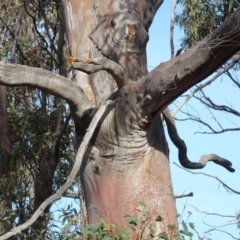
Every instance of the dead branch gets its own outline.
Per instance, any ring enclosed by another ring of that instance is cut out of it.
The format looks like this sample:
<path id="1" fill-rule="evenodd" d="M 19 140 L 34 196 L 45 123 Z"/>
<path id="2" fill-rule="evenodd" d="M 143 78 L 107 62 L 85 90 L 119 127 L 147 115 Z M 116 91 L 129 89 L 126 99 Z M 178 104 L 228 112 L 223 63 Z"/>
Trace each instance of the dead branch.
<path id="1" fill-rule="evenodd" d="M 240 88 L 240 82 L 235 80 L 232 76 L 232 75 L 228 70 L 227 73 L 228 76 L 237 87 Z"/>
<path id="2" fill-rule="evenodd" d="M 194 195 L 193 192 L 189 192 L 191 193 L 179 195 L 175 195 L 175 199 L 178 198 L 191 197 L 195 196 Z"/>
<path id="3" fill-rule="evenodd" d="M 80 195 L 80 193 L 75 193 L 67 192 L 63 194 L 63 197 L 66 197 L 75 199 L 79 199 Z"/>
<path id="4" fill-rule="evenodd" d="M 193 172 L 180 166 L 176 163 L 174 162 L 175 165 L 184 170 L 192 174 L 198 175 L 202 175 L 215 179 L 222 184 L 225 189 L 229 190 L 234 193 L 236 194 L 240 194 L 240 192 L 235 190 L 230 187 L 217 177 L 215 176 L 210 175 L 205 173 L 199 172 Z"/>
<path id="5" fill-rule="evenodd" d="M 217 213 L 211 213 L 204 211 L 200 210 L 196 207 L 190 204 L 187 205 L 195 209 L 197 212 L 205 214 L 209 216 L 209 215 L 222 217 L 227 218 L 236 218 L 236 216 L 230 215 L 225 215 Z"/>
<path id="6" fill-rule="evenodd" d="M 209 134 L 220 134 L 225 132 L 234 131 L 240 131 L 240 129 L 239 127 L 233 128 L 223 128 L 219 122 L 218 122 L 216 118 L 214 118 L 214 119 L 219 127 L 220 125 L 221 130 L 217 130 L 212 127 L 211 125 L 200 119 L 200 117 L 196 117 L 193 115 L 183 111 L 181 112 L 190 117 L 181 119 L 175 117 L 174 119 L 178 121 L 185 121 L 189 120 L 193 121 L 198 122 L 203 125 L 207 127 L 212 131 L 210 132 L 205 131 L 203 132 L 196 132 L 194 133 Z"/>
<path id="7" fill-rule="evenodd" d="M 195 96 L 195 98 L 199 100 L 202 103 L 208 107 L 218 111 L 224 111 L 228 113 L 230 113 L 238 117 L 240 117 L 240 112 L 228 106 L 224 105 L 219 105 L 214 103 L 210 98 L 205 95 L 203 91 L 201 91 L 201 92 L 203 96 L 203 99 L 202 97 L 200 98 Z"/>
<path id="8" fill-rule="evenodd" d="M 238 240 L 240 239 L 233 236 L 233 235 L 229 233 L 229 232 L 214 228 L 215 229 L 211 229 L 205 232 L 205 233 L 209 233 L 213 231 L 218 231 L 226 234 L 230 236 L 234 239 Z"/>
<path id="9" fill-rule="evenodd" d="M 199 162 L 192 162 L 188 159 L 187 154 L 187 147 L 184 141 L 179 137 L 174 121 L 168 108 L 163 111 L 164 120 L 166 121 L 167 127 L 168 132 L 171 140 L 178 149 L 178 154 L 179 160 L 182 166 L 191 169 L 200 169 L 205 167 L 208 161 L 211 161 L 222 166 L 228 170 L 228 171 L 233 172 L 236 170 L 232 168 L 232 163 L 228 160 L 218 156 L 218 155 L 214 154 L 210 154 L 204 155 L 200 158 Z"/>
<path id="10" fill-rule="evenodd" d="M 92 136 L 99 121 L 105 112 L 108 106 L 113 101 L 108 101 L 100 107 L 96 114 L 91 122 L 91 123 L 78 151 L 76 156 L 76 160 L 73 166 L 70 174 L 67 181 L 66 182 L 61 188 L 57 190 L 57 192 L 45 200 L 39 207 L 28 221 L 21 225 L 13 229 L 0 237 L 0 240 L 5 240 L 11 237 L 21 233 L 24 230 L 29 227 L 37 220 L 39 216 L 43 214 L 47 206 L 48 206 L 55 201 L 61 198 L 68 188 L 70 188 L 75 178 L 78 173 L 81 166 L 83 157 L 88 147 L 89 142 Z"/>

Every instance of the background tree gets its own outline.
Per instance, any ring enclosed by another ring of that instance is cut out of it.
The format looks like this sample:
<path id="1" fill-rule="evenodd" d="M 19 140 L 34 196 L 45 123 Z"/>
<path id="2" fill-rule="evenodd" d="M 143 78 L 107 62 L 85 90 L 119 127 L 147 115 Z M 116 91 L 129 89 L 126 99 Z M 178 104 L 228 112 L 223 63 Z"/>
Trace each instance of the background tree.
<path id="1" fill-rule="evenodd" d="M 168 160 L 168 151 L 159 113 L 183 92 L 206 77 L 233 55 L 240 47 L 233 42 L 238 41 L 238 11 L 231 16 L 225 24 L 216 30 L 208 37 L 191 49 L 175 59 L 160 65 L 147 75 L 145 46 L 148 39 L 147 31 L 158 8 L 163 2 L 159 1 L 147 2 L 124 2 L 118 4 L 111 1 L 98 4 L 88 1 L 87 3 L 74 1 L 68 2 L 63 3 L 65 12 L 68 37 L 71 53 L 79 58 L 71 58 L 74 62 L 72 67 L 89 74 L 84 74 L 78 71 L 74 73 L 73 82 L 44 70 L 15 65 L 1 64 L 1 82 L 6 85 L 21 86 L 33 86 L 64 99 L 69 103 L 76 129 L 77 145 L 81 142 L 91 119 L 99 105 L 108 98 L 113 100 L 99 124 L 83 160 L 82 175 L 85 192 L 89 221 L 94 222 L 104 217 L 107 221 L 113 222 L 117 219 L 120 226 L 126 224 L 123 216 L 127 213 L 136 214 L 139 200 L 144 201 L 154 221 L 159 214 L 165 220 L 158 225 L 159 231 L 167 231 L 169 224 L 176 224 L 175 211 Z M 186 146 L 179 138 L 167 110 L 164 115 L 168 124 L 170 135 L 179 149 L 180 162 L 183 166 L 191 168 L 201 168 L 205 166 L 207 160 L 211 160 L 233 172 L 230 162 L 215 155 L 205 155 L 199 163 L 190 162 L 186 156 Z M 230 45 L 229 52 L 224 52 L 221 47 L 226 42 Z M 79 9 L 84 10 L 83 15 L 79 15 Z M 31 78 L 33 71 L 35 79 Z M 13 78 L 18 75 L 18 80 Z M 90 39 L 86 37 L 90 34 Z"/>
<path id="2" fill-rule="evenodd" d="M 1 159 L 0 163 L 1 189 L 1 219 L 7 219 L 1 227 L 1 234 L 8 231 L 14 226 L 22 225 L 39 206 L 49 196 L 65 182 L 71 164 L 73 160 L 73 150 L 71 146 L 74 142 L 69 110 L 64 101 L 39 90 L 31 88 L 9 88 L 6 95 L 6 86 L 1 86 L 1 142 Z M 60 1 L 25 1 L 24 5 L 21 1 L 2 1 L 0 5 L 1 12 L 0 21 L 1 36 L 0 43 L 0 53 L 6 62 L 16 63 L 46 69 L 67 76 L 65 57 L 66 51 L 65 30 L 62 13 L 62 7 Z M 35 224 L 31 227 L 31 231 L 25 231 L 25 239 L 36 237 L 45 236 L 48 222 L 50 218 L 49 212 L 50 206 L 45 211 L 45 215 L 41 216 Z"/>

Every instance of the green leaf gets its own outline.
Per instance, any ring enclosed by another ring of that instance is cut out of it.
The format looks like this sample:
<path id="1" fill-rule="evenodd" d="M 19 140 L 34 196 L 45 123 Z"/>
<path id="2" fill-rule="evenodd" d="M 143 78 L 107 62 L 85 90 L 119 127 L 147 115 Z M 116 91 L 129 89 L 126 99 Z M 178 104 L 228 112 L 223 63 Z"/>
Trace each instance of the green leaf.
<path id="1" fill-rule="evenodd" d="M 185 224 L 184 220 L 182 220 L 182 225 L 185 231 L 189 231 L 188 230 L 186 223 Z"/>
<path id="2" fill-rule="evenodd" d="M 190 222 L 189 225 L 192 229 L 195 229 L 194 223 Z"/>
<path id="3" fill-rule="evenodd" d="M 185 240 L 185 239 L 179 236 L 177 236 L 173 239 L 178 240 Z"/>
<path id="4" fill-rule="evenodd" d="M 167 240 L 169 240 L 169 239 L 166 233 L 164 232 L 162 234 L 161 232 L 158 236 L 162 239 Z"/>
<path id="5" fill-rule="evenodd" d="M 128 216 L 129 220 L 128 218 L 128 223 L 132 225 L 137 226 L 138 224 L 138 219 L 134 216 Z"/>
<path id="6" fill-rule="evenodd" d="M 101 228 L 101 224 L 91 224 L 88 229 L 90 231 L 88 232 L 95 233 Z"/>
<path id="7" fill-rule="evenodd" d="M 58 108 L 52 108 L 50 112 L 51 112 L 51 113 L 56 111 Z"/>
<path id="8" fill-rule="evenodd" d="M 228 12 L 231 12 L 234 2 L 234 0 L 230 0 L 229 3 L 229 7 Z"/>
<path id="9" fill-rule="evenodd" d="M 193 233 L 192 233 L 187 230 L 181 230 L 180 232 L 185 235 L 191 237 L 193 236 Z"/>

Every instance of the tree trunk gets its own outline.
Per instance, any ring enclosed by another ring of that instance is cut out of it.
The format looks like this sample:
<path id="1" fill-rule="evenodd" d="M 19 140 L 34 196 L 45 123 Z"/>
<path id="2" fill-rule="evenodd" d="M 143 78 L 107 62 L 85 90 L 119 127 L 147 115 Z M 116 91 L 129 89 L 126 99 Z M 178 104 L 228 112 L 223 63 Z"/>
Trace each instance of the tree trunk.
<path id="1" fill-rule="evenodd" d="M 168 158 L 168 149 L 160 117 L 157 117 L 151 125 L 139 128 L 135 126 L 135 114 L 132 108 L 131 91 L 135 92 L 133 83 L 132 87 L 126 89 L 124 96 L 129 95 L 129 99 L 119 100 L 117 104 L 113 103 L 101 124 L 91 143 L 89 155 L 87 153 L 81 172 L 86 200 L 86 204 L 89 223 L 97 222 L 104 218 L 107 222 L 114 223 L 121 227 L 126 226 L 126 214 L 142 216 L 139 206 L 140 200 L 146 204 L 146 209 L 150 214 L 151 222 L 160 216 L 164 219 L 157 227 L 159 232 L 167 231 L 167 225 L 176 225 L 176 211 Z M 123 66 L 128 79 L 137 81 L 147 73 L 146 54 L 146 45 L 148 38 L 147 30 L 144 26 L 144 10 L 147 4 L 143 1 L 124 1 L 118 4 L 113 1 L 90 1 L 64 1 L 65 14 L 67 25 L 67 32 L 72 54 L 82 59 L 94 58 L 105 55 Z M 116 90 L 116 85 L 114 80 L 107 72 L 103 71 L 89 75 L 76 70 L 74 81 L 83 88 L 94 109 L 105 100 L 120 95 Z M 85 132 L 84 126 L 88 124 L 91 118 L 86 109 L 86 118 L 82 118 L 79 122 L 75 121 L 77 134 L 80 142 Z M 114 39 L 119 42 L 112 43 L 107 31 L 113 31 Z M 117 45 L 118 49 L 110 49 L 113 43 Z M 127 34 L 128 41 L 124 42 L 123 34 Z M 162 1 L 156 1 L 155 11 Z"/>

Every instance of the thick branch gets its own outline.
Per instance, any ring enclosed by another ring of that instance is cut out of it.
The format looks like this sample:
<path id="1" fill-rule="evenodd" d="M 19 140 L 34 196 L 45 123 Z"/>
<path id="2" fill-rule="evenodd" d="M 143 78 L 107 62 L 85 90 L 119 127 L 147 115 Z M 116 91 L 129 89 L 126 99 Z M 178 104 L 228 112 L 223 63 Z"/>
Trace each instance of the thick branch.
<path id="1" fill-rule="evenodd" d="M 141 87 L 148 90 L 148 94 L 151 94 L 153 104 L 147 109 L 155 116 L 180 95 L 194 85 L 202 81 L 220 67 L 238 51 L 240 50 L 240 27 L 239 23 L 240 15 L 240 7 L 236 12 L 231 15 L 220 27 L 215 30 L 207 37 L 190 49 L 177 57 L 168 61 L 169 62 L 162 63 L 148 74 L 140 83 Z"/>
<path id="2" fill-rule="evenodd" d="M 28 221 L 23 224 L 18 226 L 19 227 L 14 228 L 9 232 L 0 237 L 0 240 L 4 240 L 16 235 L 20 233 L 24 230 L 32 225 L 44 211 L 48 205 L 61 198 L 63 195 L 72 184 L 81 166 L 82 160 L 86 151 L 88 147 L 89 142 L 92 137 L 92 136 L 99 121 L 103 115 L 106 109 L 111 102 L 112 101 L 107 101 L 106 103 L 101 106 L 96 114 L 93 119 L 89 127 L 89 129 L 85 136 L 77 153 L 75 162 L 72 169 L 67 181 L 66 182 L 57 192 L 44 201 Z"/>
<path id="3" fill-rule="evenodd" d="M 90 59 L 82 61 L 80 59 L 71 57 L 69 58 L 72 63 L 72 68 L 75 69 L 82 71 L 88 74 L 90 74 L 103 70 L 107 71 L 114 79 L 119 89 L 123 87 L 127 82 L 127 78 L 123 67 L 115 62 L 109 59 L 102 57 L 97 58 L 93 59 Z"/>
<path id="4" fill-rule="evenodd" d="M 31 86 L 42 90 L 50 94 L 57 96 L 66 100 L 70 105 L 73 109 L 76 116 L 81 116 L 85 109 L 87 109 L 91 106 L 82 88 L 73 82 L 64 77 L 49 71 L 43 69 L 30 67 L 22 65 L 11 64 L 7 64 L 3 62 L 0 62 L 0 84 L 7 86 Z"/>
<path id="5" fill-rule="evenodd" d="M 200 90 L 201 90 L 207 86 L 208 86 L 220 76 L 224 73 L 226 72 L 230 73 L 227 71 L 232 68 L 240 59 L 240 55 L 237 55 L 235 59 L 234 57 L 234 60 L 220 71 L 215 74 L 211 79 L 206 82 L 202 84 L 201 84 L 194 89 L 184 100 L 174 111 L 172 114 L 173 118 L 181 108 L 193 97 L 195 93 L 196 93 Z"/>
<path id="6" fill-rule="evenodd" d="M 168 109 L 165 109 L 163 113 L 164 118 L 166 122 L 169 135 L 171 139 L 174 144 L 178 149 L 178 154 L 179 160 L 182 166 L 189 169 L 200 169 L 205 167 L 208 161 L 211 161 L 224 167 L 229 171 L 232 172 L 236 171 L 232 168 L 232 163 L 229 161 L 214 154 L 203 155 L 200 159 L 199 162 L 192 162 L 188 159 L 187 154 L 187 148 L 185 143 L 179 136 L 172 117 Z"/>

